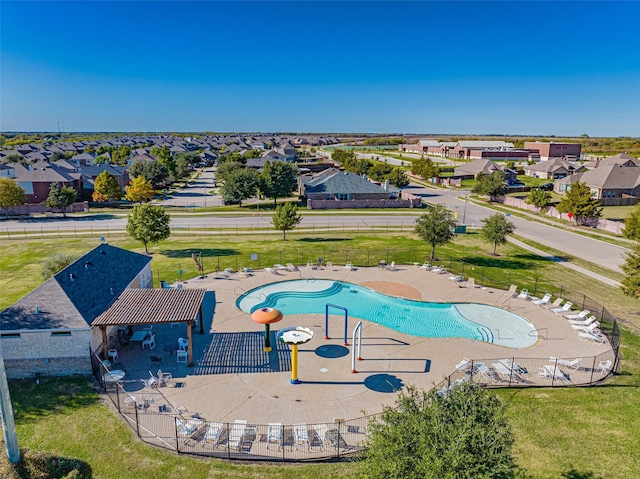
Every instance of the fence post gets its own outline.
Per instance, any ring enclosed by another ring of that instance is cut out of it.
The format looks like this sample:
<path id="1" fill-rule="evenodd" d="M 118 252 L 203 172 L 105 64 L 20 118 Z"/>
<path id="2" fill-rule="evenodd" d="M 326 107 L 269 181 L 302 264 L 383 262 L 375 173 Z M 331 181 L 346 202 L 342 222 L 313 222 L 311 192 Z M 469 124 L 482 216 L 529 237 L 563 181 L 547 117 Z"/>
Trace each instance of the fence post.
<path id="1" fill-rule="evenodd" d="M 594 356 L 592 367 L 591 375 L 590 379 L 590 383 L 588 384 L 592 385 L 593 383 L 593 375 L 595 371 L 596 356 Z"/>
<path id="2" fill-rule="evenodd" d="M 555 382 L 555 377 L 558 366 L 558 360 L 556 357 L 554 364 L 554 369 L 552 375 L 552 382 L 551 387 L 553 387 Z"/>
<path id="3" fill-rule="evenodd" d="M 138 405 L 136 401 L 134 401 L 133 405 L 134 405 L 135 416 L 136 428 L 136 432 L 139 439 L 140 437 L 139 425 L 138 410 Z"/>
<path id="4" fill-rule="evenodd" d="M 176 444 L 176 451 L 178 454 L 180 453 L 179 448 L 178 429 L 178 422 L 177 424 L 178 418 L 176 417 L 178 416 L 174 417 L 174 428 Z"/>
<path id="5" fill-rule="evenodd" d="M 586 296 L 587 295 L 583 294 L 583 297 L 582 310 L 586 309 L 584 308 L 586 301 Z"/>
<path id="6" fill-rule="evenodd" d="M 340 449 L 341 427 L 340 427 L 342 423 L 340 420 L 337 424 L 337 430 L 338 432 L 336 440 L 337 444 L 337 457 L 340 458 Z"/>
<path id="7" fill-rule="evenodd" d="M 536 276 L 535 280 L 534 291 L 533 295 L 536 296 L 537 294 L 537 285 L 538 279 Z"/>

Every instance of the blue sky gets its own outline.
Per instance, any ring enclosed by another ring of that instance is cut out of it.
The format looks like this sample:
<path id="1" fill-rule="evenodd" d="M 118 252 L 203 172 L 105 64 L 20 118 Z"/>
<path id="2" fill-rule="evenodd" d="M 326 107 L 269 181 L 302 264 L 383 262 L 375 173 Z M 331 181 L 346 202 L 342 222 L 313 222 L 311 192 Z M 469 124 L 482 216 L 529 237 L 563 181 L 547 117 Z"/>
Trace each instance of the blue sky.
<path id="1" fill-rule="evenodd" d="M 640 136 L 640 36 L 637 29 L 640 2 L 508 2 L 303 2 L 187 2 L 1 1 L 0 131 L 57 131 L 58 125 L 66 131 L 225 131 L 388 132 L 551 135 Z"/>

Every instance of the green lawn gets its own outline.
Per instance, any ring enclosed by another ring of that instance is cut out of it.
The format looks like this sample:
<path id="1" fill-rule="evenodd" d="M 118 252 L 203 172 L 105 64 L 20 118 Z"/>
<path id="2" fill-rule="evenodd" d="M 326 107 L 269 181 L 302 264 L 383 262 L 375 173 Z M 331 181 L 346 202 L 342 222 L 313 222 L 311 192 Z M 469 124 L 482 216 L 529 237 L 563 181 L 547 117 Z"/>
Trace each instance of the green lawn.
<path id="1" fill-rule="evenodd" d="M 640 463 L 637 459 L 640 442 L 640 395 L 638 391 L 640 367 L 640 337 L 623 329 L 622 346 L 623 361 L 621 374 L 598 388 L 499 390 L 494 392 L 507 402 L 516 437 L 515 450 L 518 464 L 527 470 L 529 478 L 628 478 L 640 476 Z M 353 477 L 356 469 L 349 463 L 293 466 L 228 464 L 222 461 L 205 461 L 176 455 L 141 443 L 127 425 L 109 410 L 85 378 L 48 379 L 38 385 L 32 380 L 10 382 L 21 446 L 84 462 L 90 467 L 94 478 L 201 477 Z M 203 251 L 205 266 L 209 271 L 219 259 L 221 268 L 235 265 L 235 258 L 252 267 L 250 254 L 259 253 L 263 266 L 321 257 L 336 264 L 349 260 L 357 264 L 374 264 L 386 257 L 399 263 L 425 260 L 430 247 L 409 234 L 313 235 L 292 232 L 286 244 L 278 234 L 255 237 L 175 237 L 152 248 L 154 277 L 172 280 L 180 267 L 188 278 L 196 273 L 190 259 L 191 252 Z M 510 245 L 499 248 L 500 257 L 490 256 L 491 246 L 480 241 L 478 233 L 458 236 L 453 244 L 437 248 L 436 255 L 454 270 L 462 265 L 449 257 L 465 258 L 465 275 L 514 283 L 540 293 L 567 285 L 607 305 L 609 310 L 635 325 L 640 325 L 640 301 L 624 297 L 619 291 Z M 39 272 L 42 260 L 56 253 L 82 254 L 98 242 L 86 239 L 53 239 L 49 240 L 0 240 L 1 307 L 6 307 L 40 283 Z M 142 252 L 142 246 L 124 237 L 110 239 L 111 244 Z M 0 477 L 15 478 L 31 477 L 14 473 L 5 462 L 0 461 Z M 113 459 L 126 457 L 126 463 Z"/>
<path id="2" fill-rule="evenodd" d="M 611 206 L 603 207 L 602 213 L 602 217 L 608 219 L 620 221 L 624 221 L 627 216 L 637 208 L 637 204 L 632 206 Z"/>

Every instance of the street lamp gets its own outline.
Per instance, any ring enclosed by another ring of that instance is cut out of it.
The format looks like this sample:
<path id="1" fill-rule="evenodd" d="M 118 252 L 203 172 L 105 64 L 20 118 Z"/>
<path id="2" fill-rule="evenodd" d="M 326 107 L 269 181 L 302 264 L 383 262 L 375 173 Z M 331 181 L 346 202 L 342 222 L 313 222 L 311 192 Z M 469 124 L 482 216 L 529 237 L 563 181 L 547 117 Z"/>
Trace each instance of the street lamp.
<path id="1" fill-rule="evenodd" d="M 462 224 L 465 225 L 466 223 L 466 210 L 467 206 L 468 196 L 465 196 L 465 201 L 463 213 L 463 219 Z"/>

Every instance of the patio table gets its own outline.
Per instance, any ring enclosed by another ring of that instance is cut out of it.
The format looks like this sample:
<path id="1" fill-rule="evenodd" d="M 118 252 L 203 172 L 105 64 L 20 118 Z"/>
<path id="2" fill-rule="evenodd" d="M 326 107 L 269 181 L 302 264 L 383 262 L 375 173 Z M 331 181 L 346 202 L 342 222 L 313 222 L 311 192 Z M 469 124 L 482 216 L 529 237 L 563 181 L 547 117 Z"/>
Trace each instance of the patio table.
<path id="1" fill-rule="evenodd" d="M 148 331 L 142 330 L 141 331 L 137 331 L 133 334 L 129 340 L 132 343 L 136 343 L 136 342 L 141 344 L 147 337 L 149 333 Z"/>
<path id="2" fill-rule="evenodd" d="M 113 370 L 111 371 L 106 373 L 102 376 L 103 382 L 108 383 L 121 381 L 126 375 L 125 371 L 121 370 Z"/>

